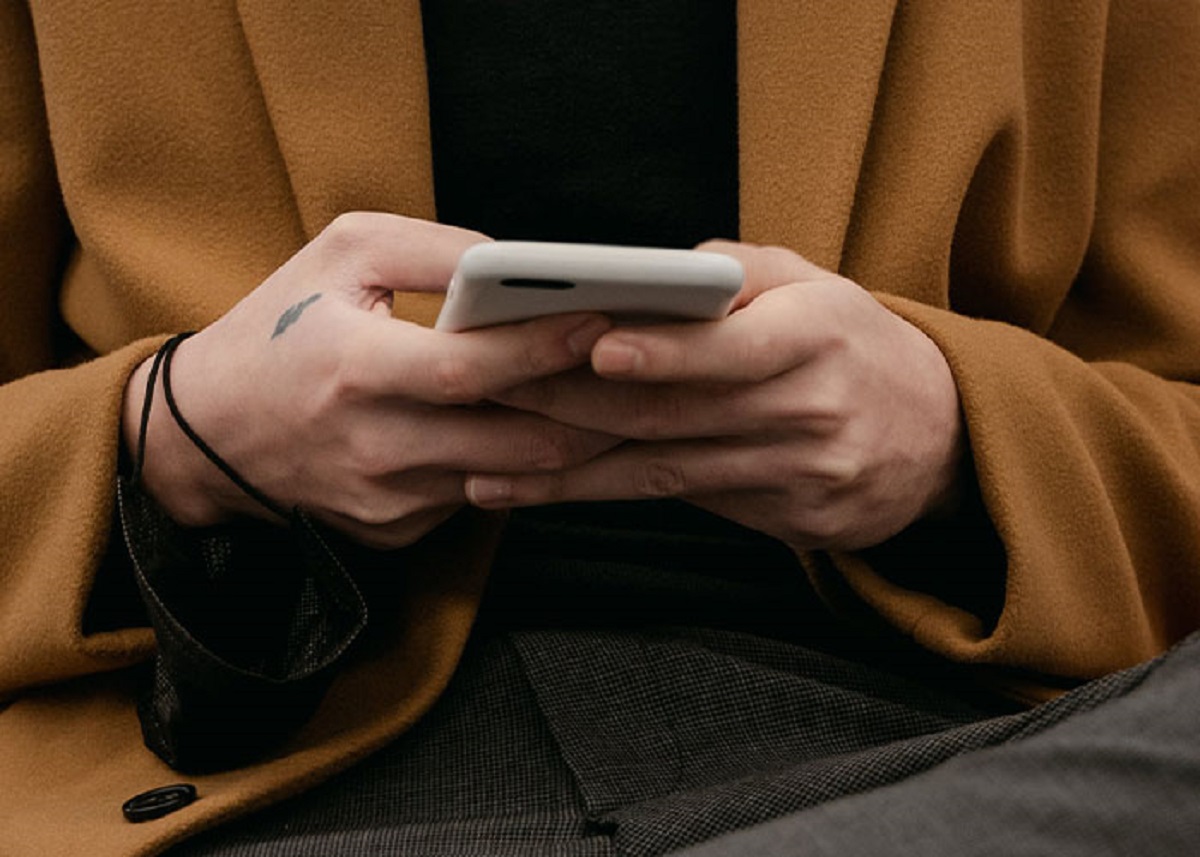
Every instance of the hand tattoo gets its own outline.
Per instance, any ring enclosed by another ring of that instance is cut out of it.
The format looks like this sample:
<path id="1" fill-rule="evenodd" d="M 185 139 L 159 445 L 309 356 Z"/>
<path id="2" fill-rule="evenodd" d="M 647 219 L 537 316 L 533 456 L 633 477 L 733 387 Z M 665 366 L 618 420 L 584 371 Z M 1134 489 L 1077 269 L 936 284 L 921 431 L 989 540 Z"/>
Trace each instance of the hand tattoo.
<path id="1" fill-rule="evenodd" d="M 271 338 L 274 339 L 278 337 L 297 321 L 306 308 L 318 300 L 323 295 L 320 293 L 314 293 L 300 302 L 286 309 L 279 318 Z"/>

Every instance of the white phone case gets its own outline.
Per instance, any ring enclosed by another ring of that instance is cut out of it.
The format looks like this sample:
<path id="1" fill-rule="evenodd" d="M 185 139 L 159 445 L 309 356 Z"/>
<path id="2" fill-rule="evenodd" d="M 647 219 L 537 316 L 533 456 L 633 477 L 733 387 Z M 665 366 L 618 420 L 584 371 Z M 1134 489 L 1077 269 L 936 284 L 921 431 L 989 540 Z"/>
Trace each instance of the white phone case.
<path id="1" fill-rule="evenodd" d="M 594 311 L 609 314 L 619 323 L 680 319 L 714 319 L 724 317 L 741 287 L 744 273 L 738 260 L 721 254 L 684 250 L 597 245 L 507 241 L 478 244 L 468 249 L 461 258 L 436 325 L 437 330 L 458 331 L 567 312 Z"/>

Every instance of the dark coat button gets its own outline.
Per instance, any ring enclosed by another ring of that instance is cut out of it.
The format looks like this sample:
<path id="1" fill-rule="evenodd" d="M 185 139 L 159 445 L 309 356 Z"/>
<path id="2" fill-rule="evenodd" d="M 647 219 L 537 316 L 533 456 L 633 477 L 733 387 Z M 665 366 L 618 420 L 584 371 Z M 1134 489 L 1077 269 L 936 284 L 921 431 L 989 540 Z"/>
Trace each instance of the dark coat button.
<path id="1" fill-rule="evenodd" d="M 196 800 L 197 791 L 194 785 L 181 783 L 157 788 L 142 793 L 131 798 L 123 804 L 122 810 L 126 820 L 132 823 L 138 823 L 160 818 L 188 805 Z"/>

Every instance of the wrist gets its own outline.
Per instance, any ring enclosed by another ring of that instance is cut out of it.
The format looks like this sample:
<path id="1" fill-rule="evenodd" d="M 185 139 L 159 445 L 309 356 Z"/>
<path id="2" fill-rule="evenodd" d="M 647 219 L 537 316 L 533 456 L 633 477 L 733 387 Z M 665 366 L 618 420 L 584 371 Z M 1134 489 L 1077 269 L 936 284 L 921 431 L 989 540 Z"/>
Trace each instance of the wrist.
<path id="1" fill-rule="evenodd" d="M 192 527 L 211 526 L 225 521 L 238 511 L 237 491 L 193 444 L 174 421 L 167 407 L 160 373 L 152 392 L 153 399 L 146 429 L 145 450 L 140 476 L 143 489 L 180 525 Z M 129 377 L 124 392 L 121 432 L 123 445 L 131 460 L 137 461 L 140 429 L 147 384 L 154 358 L 142 362 Z"/>
<path id="2" fill-rule="evenodd" d="M 921 336 L 928 349 L 930 370 L 928 374 L 930 395 L 924 408 L 926 423 L 923 430 L 930 443 L 931 465 L 926 483 L 930 489 L 919 518 L 935 521 L 951 519 L 960 511 L 972 477 L 972 462 L 967 435 L 967 428 L 956 380 L 942 350 L 922 331 Z"/>
<path id="3" fill-rule="evenodd" d="M 971 468 L 969 464 L 970 460 L 962 437 L 965 432 L 959 431 L 954 444 L 954 451 L 948 459 L 942 473 L 942 478 L 939 482 L 940 488 L 931 495 L 926 505 L 922 518 L 932 521 L 943 521 L 951 519 L 962 509 L 968 490 Z"/>

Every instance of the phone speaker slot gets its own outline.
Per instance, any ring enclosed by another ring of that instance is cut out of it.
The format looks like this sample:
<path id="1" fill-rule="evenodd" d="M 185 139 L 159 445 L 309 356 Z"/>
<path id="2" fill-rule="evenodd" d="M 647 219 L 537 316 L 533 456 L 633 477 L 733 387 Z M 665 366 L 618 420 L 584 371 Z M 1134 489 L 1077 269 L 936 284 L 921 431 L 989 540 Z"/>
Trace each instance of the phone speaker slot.
<path id="1" fill-rule="evenodd" d="M 575 287 L 575 283 L 569 281 L 557 279 L 529 278 L 506 278 L 499 281 L 503 287 L 516 288 L 550 290 L 568 290 Z"/>

